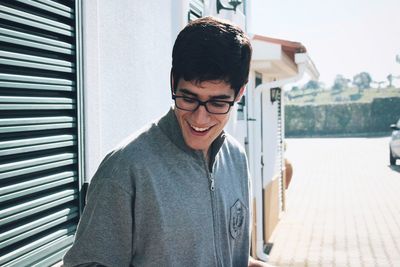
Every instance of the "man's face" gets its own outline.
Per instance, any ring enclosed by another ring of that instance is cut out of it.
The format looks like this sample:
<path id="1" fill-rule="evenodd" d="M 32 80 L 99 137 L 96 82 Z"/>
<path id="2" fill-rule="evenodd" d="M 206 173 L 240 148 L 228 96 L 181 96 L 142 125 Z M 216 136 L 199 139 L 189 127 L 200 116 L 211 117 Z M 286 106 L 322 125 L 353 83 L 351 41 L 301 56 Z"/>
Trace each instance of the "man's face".
<path id="1" fill-rule="evenodd" d="M 200 105 L 196 111 L 187 111 L 175 108 L 175 113 L 178 121 L 186 144 L 191 148 L 197 150 L 201 150 L 205 153 L 207 153 L 213 141 L 219 136 L 229 119 L 229 113 L 225 114 L 212 114 L 207 111 L 204 106 Z M 233 101 L 235 97 L 234 95 L 234 91 L 229 84 L 222 81 L 207 81 L 197 84 L 193 82 L 180 79 L 177 86 L 176 95 L 196 98 L 202 101 L 206 101 L 212 99 L 218 100 Z M 236 99 L 239 100 L 243 90 L 241 91 Z"/>

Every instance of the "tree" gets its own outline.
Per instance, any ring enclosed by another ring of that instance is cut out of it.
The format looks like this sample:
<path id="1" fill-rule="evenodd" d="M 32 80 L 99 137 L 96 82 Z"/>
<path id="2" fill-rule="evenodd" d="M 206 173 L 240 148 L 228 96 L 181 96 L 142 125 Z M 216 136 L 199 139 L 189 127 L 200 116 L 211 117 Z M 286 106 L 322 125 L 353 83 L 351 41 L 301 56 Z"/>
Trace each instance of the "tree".
<path id="1" fill-rule="evenodd" d="M 344 89 L 348 88 L 348 84 L 350 81 L 351 80 L 346 78 L 342 75 L 338 74 L 338 76 L 337 74 L 334 80 L 334 83 L 332 87 L 332 90 L 342 91 Z"/>
<path id="2" fill-rule="evenodd" d="M 312 80 L 308 81 L 304 86 L 304 89 L 311 89 L 315 90 L 320 88 L 320 86 L 319 82 L 314 80 Z"/>
<path id="3" fill-rule="evenodd" d="M 291 91 L 293 92 L 297 92 L 301 89 L 297 86 L 292 86 Z"/>
<path id="4" fill-rule="evenodd" d="M 389 82 L 388 87 L 393 87 L 393 78 L 394 78 L 392 74 L 390 74 L 386 77 L 388 81 Z"/>
<path id="5" fill-rule="evenodd" d="M 362 73 L 356 74 L 353 78 L 353 85 L 355 85 L 359 90 L 360 91 L 364 89 L 370 88 L 370 85 L 372 81 L 371 75 L 369 73 L 365 72 L 360 72 Z"/>

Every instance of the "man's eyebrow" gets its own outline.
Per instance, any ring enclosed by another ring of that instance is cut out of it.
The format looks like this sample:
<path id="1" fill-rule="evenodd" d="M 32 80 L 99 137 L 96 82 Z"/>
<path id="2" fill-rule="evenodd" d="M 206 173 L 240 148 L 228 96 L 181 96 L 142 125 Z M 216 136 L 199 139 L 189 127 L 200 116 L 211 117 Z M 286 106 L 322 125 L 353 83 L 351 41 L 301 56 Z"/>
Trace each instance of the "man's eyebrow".
<path id="1" fill-rule="evenodd" d="M 198 94 L 194 93 L 187 89 L 183 88 L 180 88 L 177 90 L 184 94 L 189 95 L 194 97 L 198 97 Z M 224 94 L 222 95 L 210 96 L 210 99 L 218 99 L 222 100 L 231 98 L 233 96 L 228 95 L 224 95 Z"/>
<path id="2" fill-rule="evenodd" d="M 198 97 L 198 95 L 192 92 L 187 89 L 183 88 L 179 88 L 178 91 L 182 92 L 183 94 L 190 95 L 196 97 Z"/>
<path id="3" fill-rule="evenodd" d="M 233 96 L 227 95 L 219 95 L 215 96 L 211 96 L 210 99 L 221 99 L 222 100 L 231 98 Z"/>

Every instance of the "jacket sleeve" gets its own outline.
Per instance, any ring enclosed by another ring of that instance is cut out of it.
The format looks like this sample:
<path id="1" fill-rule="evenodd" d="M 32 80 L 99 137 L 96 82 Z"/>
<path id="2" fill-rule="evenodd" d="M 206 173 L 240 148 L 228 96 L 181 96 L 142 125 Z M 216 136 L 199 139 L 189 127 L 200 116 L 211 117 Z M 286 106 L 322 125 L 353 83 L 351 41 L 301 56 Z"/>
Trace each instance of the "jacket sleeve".
<path id="1" fill-rule="evenodd" d="M 129 266 L 133 253 L 132 243 L 133 237 L 133 193 L 131 193 L 120 185 L 113 182 L 113 179 L 104 179 L 104 177 L 98 177 L 94 176 L 88 190 L 87 204 L 80 220 L 73 245 L 64 257 L 64 267 L 90 264 L 96 264 L 93 266 Z"/>

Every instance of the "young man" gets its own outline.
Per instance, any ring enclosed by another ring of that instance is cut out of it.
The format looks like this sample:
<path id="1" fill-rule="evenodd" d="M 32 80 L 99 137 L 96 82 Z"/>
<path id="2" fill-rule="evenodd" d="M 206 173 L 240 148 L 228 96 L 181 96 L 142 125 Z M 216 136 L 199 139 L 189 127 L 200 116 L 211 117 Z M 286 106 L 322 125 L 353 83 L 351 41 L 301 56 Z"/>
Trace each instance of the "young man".
<path id="1" fill-rule="evenodd" d="M 231 108 L 242 96 L 248 79 L 251 50 L 250 41 L 239 28 L 226 21 L 205 17 L 192 22 L 181 31 L 173 47 L 171 78 L 171 92 L 175 105 L 167 114 L 106 156 L 92 180 L 87 194 L 87 203 L 78 228 L 74 244 L 64 257 L 64 266 L 249 266 L 250 195 L 248 169 L 244 151 L 234 139 L 222 130 L 228 121 Z"/>

